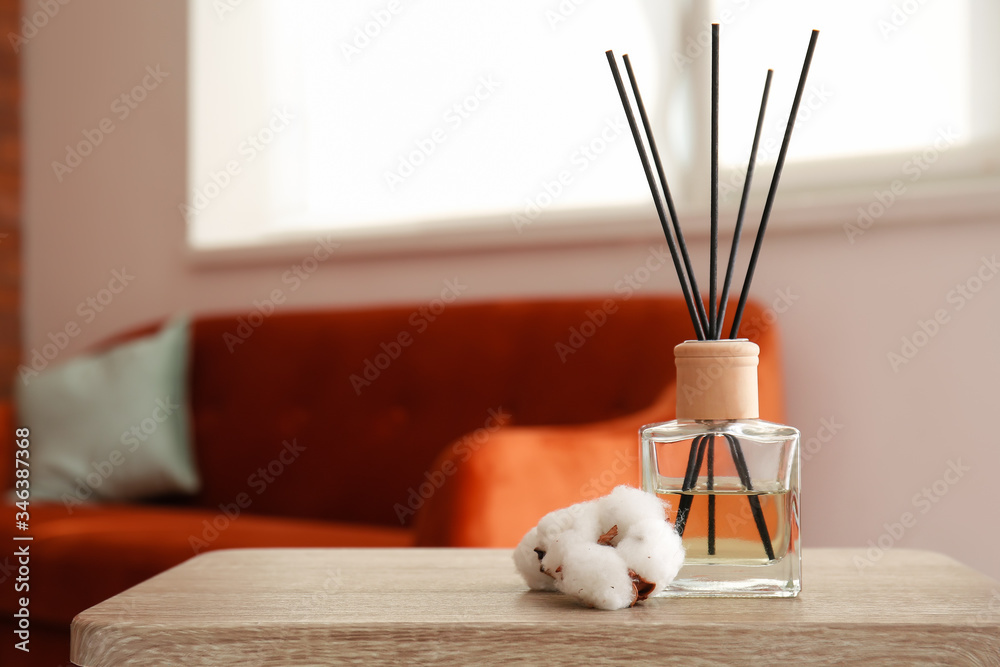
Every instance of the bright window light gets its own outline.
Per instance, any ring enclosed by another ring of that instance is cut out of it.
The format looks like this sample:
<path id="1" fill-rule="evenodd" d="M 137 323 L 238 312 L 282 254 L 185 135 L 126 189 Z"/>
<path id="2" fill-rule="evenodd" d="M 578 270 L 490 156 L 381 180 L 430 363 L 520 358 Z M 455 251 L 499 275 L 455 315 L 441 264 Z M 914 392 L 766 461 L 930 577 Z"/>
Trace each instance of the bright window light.
<path id="1" fill-rule="evenodd" d="M 973 100 L 970 4 L 971 0 L 873 2 L 869 0 L 840 0 L 835 3 L 804 3 L 800 1 L 752 2 L 745 0 L 720 0 L 718 10 L 731 18 L 721 29 L 720 162 L 745 165 L 750 149 L 767 68 L 775 69 L 765 128 L 780 145 L 811 29 L 818 28 L 821 32 L 789 153 L 788 160 L 812 160 L 899 152 L 925 147 L 943 130 L 959 135 L 961 143 L 970 143 Z M 773 160 L 777 155 L 761 156 Z"/>
<path id="2" fill-rule="evenodd" d="M 720 157 L 726 183 L 737 183 L 748 158 L 766 69 L 775 71 L 759 160 L 767 164 L 776 158 L 811 29 L 822 30 L 787 160 L 840 166 L 818 174 L 828 188 L 872 156 L 891 156 L 927 147 L 944 132 L 956 144 L 971 146 L 998 135 L 1000 63 L 992 37 L 1000 17 L 996 0 L 842 0 L 836 3 L 805 3 L 800 0 L 718 0 L 715 4 L 609 0 L 483 3 L 454 0 L 419 3 L 396 1 L 261 0 L 236 3 L 191 2 L 189 201 L 180 207 L 195 249 L 274 244 L 330 230 L 343 235 L 424 234 L 458 225 L 515 224 L 557 211 L 569 213 L 650 203 L 646 182 L 603 52 L 610 48 L 632 58 L 677 202 L 695 213 L 707 206 L 710 22 L 721 22 Z"/>
<path id="3" fill-rule="evenodd" d="M 494 4 L 447 0 L 422 5 L 383 0 L 347 3 L 318 0 L 260 0 L 218 17 L 209 3 L 192 3 L 193 64 L 191 188 L 202 207 L 187 211 L 194 246 L 226 244 L 235 235 L 263 238 L 318 229 L 348 230 L 376 226 L 420 227 L 443 219 L 627 204 L 649 196 L 604 52 L 610 47 L 629 52 L 642 76 L 647 103 L 655 109 L 665 88 L 651 18 L 641 2 L 545 3 L 523 0 Z M 212 174 L 235 159 L 241 171 L 213 198 Z M 271 139 L 251 161 L 245 138 L 262 132 Z M 259 203 L 250 207 L 231 200 L 242 196 Z M 288 117 L 286 126 L 272 119 L 276 112 Z M 281 130 L 266 132 L 271 122 Z"/>

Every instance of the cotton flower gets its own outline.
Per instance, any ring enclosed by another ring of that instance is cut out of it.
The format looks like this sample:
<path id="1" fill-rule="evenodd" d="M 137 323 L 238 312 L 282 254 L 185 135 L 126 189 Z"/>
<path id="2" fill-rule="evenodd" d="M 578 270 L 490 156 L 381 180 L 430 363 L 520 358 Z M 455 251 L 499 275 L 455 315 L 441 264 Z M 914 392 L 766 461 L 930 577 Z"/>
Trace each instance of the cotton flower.
<path id="1" fill-rule="evenodd" d="M 619 486 L 607 496 L 551 512 L 524 536 L 514 553 L 516 567 L 532 590 L 559 590 L 592 607 L 611 610 L 628 607 L 660 592 L 674 579 L 684 560 L 684 551 L 680 538 L 666 519 L 666 504 L 656 496 L 631 487 Z"/>

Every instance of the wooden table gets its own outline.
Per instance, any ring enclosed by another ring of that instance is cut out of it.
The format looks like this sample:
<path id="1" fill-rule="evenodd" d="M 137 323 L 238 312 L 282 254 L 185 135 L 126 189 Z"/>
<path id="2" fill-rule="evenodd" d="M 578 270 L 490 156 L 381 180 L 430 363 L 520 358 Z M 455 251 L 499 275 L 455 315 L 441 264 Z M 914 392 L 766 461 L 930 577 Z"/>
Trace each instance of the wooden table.
<path id="1" fill-rule="evenodd" d="M 79 614 L 72 624 L 72 661 L 84 667 L 111 665 L 245 665 L 418 664 L 477 665 L 500 663 L 597 665 L 617 663 L 665 665 L 842 663 L 1000 665 L 1000 583 L 943 555 L 895 548 L 859 571 L 855 558 L 865 558 L 862 550 L 807 549 L 804 553 L 804 591 L 795 599 L 652 599 L 631 609 L 611 612 L 588 609 L 561 594 L 529 592 L 514 570 L 508 550 L 408 549 L 250 549 L 207 552 Z"/>

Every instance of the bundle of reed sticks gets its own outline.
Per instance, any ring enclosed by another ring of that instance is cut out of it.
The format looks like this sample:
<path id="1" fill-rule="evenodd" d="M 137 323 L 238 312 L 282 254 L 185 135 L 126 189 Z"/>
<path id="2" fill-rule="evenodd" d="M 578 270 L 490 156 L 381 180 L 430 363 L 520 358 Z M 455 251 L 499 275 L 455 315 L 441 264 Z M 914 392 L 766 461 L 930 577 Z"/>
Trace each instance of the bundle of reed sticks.
<path id="1" fill-rule="evenodd" d="M 649 121 L 628 54 L 623 59 L 653 161 L 652 167 L 613 52 L 609 49 L 606 54 L 642 164 L 655 206 L 698 340 L 719 340 L 722 336 L 722 329 L 750 190 L 773 71 L 769 69 L 767 73 L 754 137 L 721 293 L 717 289 L 718 259 L 718 152 L 719 70 L 719 24 L 712 24 L 711 174 L 710 245 L 710 285 L 707 311 L 698 285 Z M 736 339 L 774 201 L 819 31 L 813 29 L 759 225 L 739 300 L 729 334 L 729 339 Z"/>

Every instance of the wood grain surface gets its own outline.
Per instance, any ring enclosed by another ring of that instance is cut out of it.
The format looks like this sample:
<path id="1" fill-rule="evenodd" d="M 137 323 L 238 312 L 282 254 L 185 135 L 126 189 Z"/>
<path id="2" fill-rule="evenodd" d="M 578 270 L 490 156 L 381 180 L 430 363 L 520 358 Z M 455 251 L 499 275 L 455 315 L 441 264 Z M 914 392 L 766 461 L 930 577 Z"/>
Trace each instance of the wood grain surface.
<path id="1" fill-rule="evenodd" d="M 453 665 L 514 664 L 551 665 L 652 664 L 662 665 L 791 664 L 1000 665 L 1000 583 L 949 558 L 932 552 L 892 549 L 872 564 L 859 568 L 856 558 L 864 558 L 864 550 L 805 549 L 802 594 L 791 599 L 651 599 L 631 609 L 611 612 L 589 609 L 560 594 L 529 592 L 514 569 L 509 550 L 445 549 L 241 549 L 205 553 L 79 614 L 72 624 L 72 661 L 83 667 L 134 665 L 336 665 L 340 664 Z"/>

